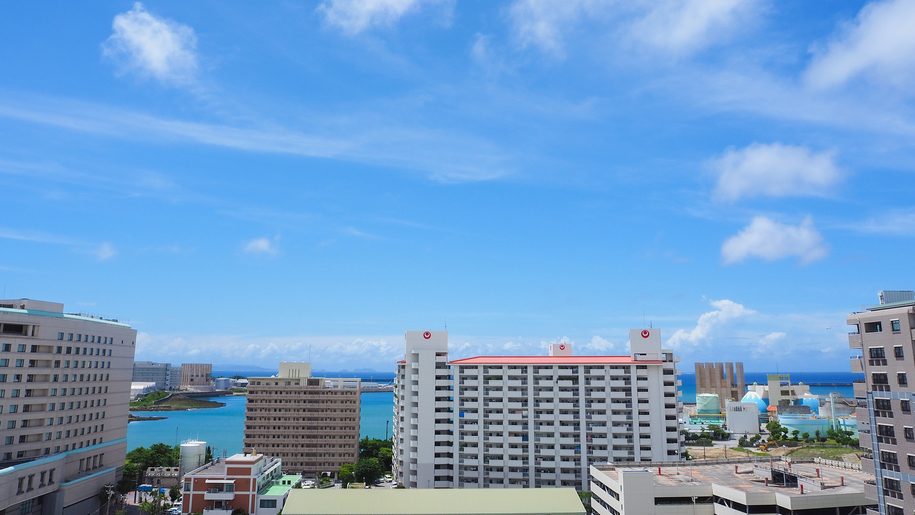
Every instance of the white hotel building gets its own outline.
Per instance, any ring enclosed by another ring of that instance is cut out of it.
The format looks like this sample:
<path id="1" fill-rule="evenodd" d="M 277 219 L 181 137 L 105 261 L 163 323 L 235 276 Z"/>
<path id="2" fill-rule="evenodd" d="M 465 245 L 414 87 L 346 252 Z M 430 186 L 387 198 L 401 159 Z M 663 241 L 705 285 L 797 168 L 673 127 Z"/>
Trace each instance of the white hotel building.
<path id="1" fill-rule="evenodd" d="M 396 481 L 409 488 L 489 488 L 567 486 L 587 489 L 588 466 L 592 463 L 677 460 L 684 444 L 678 426 L 679 371 L 672 351 L 662 349 L 659 329 L 637 329 L 630 331 L 631 354 L 626 356 L 573 356 L 570 344 L 552 344 L 549 356 L 509 356 L 475 357 L 448 362 L 447 331 L 407 331 L 405 337 L 405 359 L 399 363 L 395 382 L 394 465 Z"/>

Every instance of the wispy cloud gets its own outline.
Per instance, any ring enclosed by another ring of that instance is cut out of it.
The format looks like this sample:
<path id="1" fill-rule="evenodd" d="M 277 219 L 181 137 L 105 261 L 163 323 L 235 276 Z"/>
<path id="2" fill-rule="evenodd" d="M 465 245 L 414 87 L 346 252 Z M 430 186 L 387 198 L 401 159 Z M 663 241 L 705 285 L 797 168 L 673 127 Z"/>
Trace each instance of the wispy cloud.
<path id="1" fill-rule="evenodd" d="M 858 222 L 854 222 L 841 227 L 865 233 L 882 235 L 905 236 L 915 236 L 915 210 L 909 209 L 895 209 L 884 211 L 877 215 Z"/>
<path id="2" fill-rule="evenodd" d="M 102 261 L 108 260 L 115 256 L 117 252 L 113 245 L 109 242 L 104 242 L 95 249 L 94 253 L 97 258 Z"/>
<path id="3" fill-rule="evenodd" d="M 807 84 L 818 89 L 839 86 L 859 77 L 873 83 L 908 87 L 915 74 L 915 3 L 910 0 L 872 1 L 862 8 L 853 22 L 843 24 L 830 41 L 824 45 L 815 46 L 812 50 L 814 57 L 804 75 Z"/>
<path id="4" fill-rule="evenodd" d="M 764 216 L 758 216 L 753 219 L 750 224 L 734 236 L 725 241 L 721 249 L 721 254 L 725 264 L 737 263 L 753 257 L 769 261 L 774 261 L 794 256 L 798 257 L 801 264 L 807 264 L 826 257 L 829 253 L 828 247 L 814 225 L 811 217 L 807 217 L 797 226 L 782 224 Z"/>
<path id="5" fill-rule="evenodd" d="M 277 127 L 275 123 L 266 123 L 264 128 L 252 128 L 160 118 L 138 112 L 113 108 L 103 105 L 43 97 L 7 95 L 0 103 L 0 116 L 19 120 L 114 138 L 135 140 L 153 143 L 186 145 L 190 143 L 223 147 L 249 152 L 287 154 L 307 157 L 332 158 L 426 172 L 433 179 L 450 182 L 489 180 L 513 173 L 512 157 L 490 141 L 463 134 L 423 127 L 409 128 L 399 126 L 396 121 L 385 119 L 372 126 L 361 122 L 339 129 L 337 134 L 322 135 Z"/>
<path id="6" fill-rule="evenodd" d="M 246 244 L 244 248 L 245 252 L 252 255 L 275 256 L 279 253 L 279 236 L 275 236 L 273 239 L 265 237 L 253 239 Z"/>
<path id="7" fill-rule="evenodd" d="M 0 227 L 0 238 L 40 243 L 45 243 L 66 245 L 75 246 L 82 243 L 70 238 L 40 232 L 28 231 L 26 232 Z"/>
<path id="8" fill-rule="evenodd" d="M 120 69 L 120 73 L 134 73 L 144 78 L 153 78 L 164 84 L 175 85 L 186 85 L 194 82 L 197 68 L 196 44 L 197 40 L 194 30 L 190 27 L 171 20 L 155 16 L 147 11 L 141 2 L 137 2 L 130 11 L 116 15 L 112 23 L 113 33 L 102 45 L 103 55 L 115 61 Z"/>
<path id="9" fill-rule="evenodd" d="M 445 5 L 449 10 L 452 0 L 326 0 L 317 7 L 316 11 L 324 15 L 325 23 L 351 35 L 357 34 L 376 26 L 389 27 L 395 25 L 405 16 L 419 11 L 423 8 L 434 5 Z"/>
<path id="10" fill-rule="evenodd" d="M 746 27 L 751 15 L 757 13 L 759 1 L 722 0 L 661 0 L 650 2 L 621 2 L 614 0 L 567 0 L 560 2 L 548 0 L 516 0 L 509 9 L 514 37 L 522 47 L 534 46 L 555 57 L 564 57 L 566 34 L 580 33 L 579 26 L 587 22 L 600 25 L 600 31 L 611 34 L 625 44 L 637 44 L 647 49 L 672 54 L 689 54 L 723 40 L 742 27 Z"/>
<path id="11" fill-rule="evenodd" d="M 721 200 L 732 202 L 746 197 L 761 196 L 783 197 L 788 196 L 821 196 L 827 194 L 832 186 L 842 179 L 842 174 L 835 162 L 835 151 L 815 152 L 806 147 L 789 145 L 779 143 L 767 144 L 754 143 L 742 149 L 729 149 L 721 156 L 710 161 L 708 165 L 718 176 L 714 196 Z"/>

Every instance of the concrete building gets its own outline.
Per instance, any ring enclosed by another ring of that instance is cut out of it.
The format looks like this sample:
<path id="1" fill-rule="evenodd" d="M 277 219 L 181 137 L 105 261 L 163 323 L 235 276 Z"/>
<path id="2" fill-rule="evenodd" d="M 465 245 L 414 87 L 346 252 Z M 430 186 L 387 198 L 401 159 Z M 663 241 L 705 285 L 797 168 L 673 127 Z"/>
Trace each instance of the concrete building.
<path id="1" fill-rule="evenodd" d="M 133 366 L 133 382 L 140 382 L 144 383 L 149 382 L 155 383 L 155 390 L 166 390 L 177 389 L 180 385 L 180 370 L 178 373 L 179 379 L 177 382 L 173 381 L 175 375 L 173 372 L 174 367 L 169 363 L 160 363 L 149 361 L 136 361 Z"/>
<path id="2" fill-rule="evenodd" d="M 536 490 L 504 490 L 414 489 L 352 490 L 330 489 L 321 491 L 313 490 L 292 490 L 283 511 L 284 515 L 585 515 L 586 511 L 575 490 L 570 488 L 552 488 Z"/>
<path id="3" fill-rule="evenodd" d="M 684 444 L 677 419 L 679 378 L 673 351 L 662 349 L 659 329 L 638 329 L 630 332 L 631 354 L 627 356 L 573 356 L 571 343 L 553 343 L 548 356 L 476 357 L 448 362 L 446 331 L 408 331 L 405 335 L 405 359 L 399 363 L 395 383 L 394 470 L 396 481 L 409 488 L 451 487 L 458 488 L 497 488 L 559 486 L 587 488 L 587 466 L 595 462 L 677 459 Z"/>
<path id="4" fill-rule="evenodd" d="M 155 488 L 170 488 L 178 484 L 180 474 L 179 467 L 148 467 L 144 475 L 144 480 Z"/>
<path id="5" fill-rule="evenodd" d="M 591 466 L 590 473 L 593 512 L 599 515 L 735 515 L 740 514 L 837 515 L 863 514 L 870 503 L 865 497 L 864 488 L 873 476 L 848 468 L 836 468 L 810 458 L 793 459 L 789 461 L 756 460 L 750 459 L 696 460 L 683 463 L 647 463 L 628 465 Z"/>
<path id="6" fill-rule="evenodd" d="M 283 509 L 286 498 L 293 486 L 301 480 L 300 475 L 284 475 L 281 470 L 282 462 L 279 458 L 257 454 L 235 454 L 225 459 L 217 459 L 184 475 L 183 482 L 182 514 L 201 513 L 205 515 L 225 515 L 236 509 L 242 509 L 251 515 L 276 515 Z"/>
<path id="7" fill-rule="evenodd" d="M 0 513 L 56 515 L 82 515 L 100 509 L 99 495 L 104 485 L 115 483 L 121 476 L 126 454 L 126 430 L 136 332 L 124 323 L 83 315 L 64 314 L 63 304 L 25 299 L 0 300 L 0 439 Z"/>
<path id="8" fill-rule="evenodd" d="M 181 367 L 181 378 L 180 389 L 184 390 L 188 389 L 192 389 L 196 387 L 211 387 L 212 364 L 183 363 Z"/>
<path id="9" fill-rule="evenodd" d="M 176 366 L 172 365 L 170 369 L 169 379 L 168 384 L 170 389 L 176 389 L 180 388 L 183 374 L 182 366 Z"/>
<path id="10" fill-rule="evenodd" d="M 743 362 L 733 363 L 695 363 L 696 387 L 696 394 L 717 394 L 719 401 L 719 410 L 723 412 L 728 400 L 741 400 L 746 390 L 743 367 Z"/>
<path id="11" fill-rule="evenodd" d="M 761 428 L 760 419 L 760 413 L 758 406 L 755 402 L 749 402 L 729 401 L 726 406 L 726 422 L 728 430 L 738 437 L 742 435 L 747 435 L 752 436 L 760 433 Z"/>
<path id="12" fill-rule="evenodd" d="M 862 459 L 863 469 L 876 475 L 876 484 L 868 488 L 868 497 L 876 500 L 881 515 L 911 514 L 915 509 L 915 419 L 912 412 L 913 386 L 908 381 L 909 375 L 915 380 L 915 299 L 901 302 L 881 304 L 847 316 L 847 324 L 853 328 L 848 337 L 850 348 L 860 351 L 862 355 L 851 358 L 851 371 L 864 374 L 864 381 L 854 383 L 855 396 L 859 403 L 856 413 L 860 446 L 871 449 L 872 457 Z"/>
<path id="13" fill-rule="evenodd" d="M 282 459 L 287 471 L 309 475 L 327 472 L 336 475 L 341 465 L 358 461 L 361 405 L 360 397 L 361 379 L 325 378 L 312 378 L 310 363 L 292 362 L 281 362 L 277 377 L 249 377 L 246 407 L 244 446 L 245 452 L 262 451 Z"/>

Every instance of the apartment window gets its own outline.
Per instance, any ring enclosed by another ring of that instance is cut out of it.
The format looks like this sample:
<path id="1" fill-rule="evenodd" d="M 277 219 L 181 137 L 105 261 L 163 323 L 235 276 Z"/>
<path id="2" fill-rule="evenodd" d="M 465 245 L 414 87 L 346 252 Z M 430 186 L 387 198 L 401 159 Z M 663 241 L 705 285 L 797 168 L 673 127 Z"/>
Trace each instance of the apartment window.
<path id="1" fill-rule="evenodd" d="M 10 445 L 14 444 L 14 437 L 12 436 L 9 436 L 5 437 L 5 443 L 6 445 Z M 910 461 L 915 457 L 911 456 L 910 457 Z"/>
<path id="2" fill-rule="evenodd" d="M 73 335 L 74 337 L 73 333 L 68 333 L 68 341 L 73 341 Z"/>
<path id="3" fill-rule="evenodd" d="M 869 333 L 882 332 L 882 322 L 875 322 L 865 323 L 865 333 Z"/>
<path id="4" fill-rule="evenodd" d="M 890 437 L 895 437 L 894 428 L 893 426 L 889 425 L 878 424 L 877 431 L 879 436 Z"/>
<path id="5" fill-rule="evenodd" d="M 880 459 L 883 463 L 890 464 L 898 464 L 897 456 L 895 452 L 881 451 L 880 454 Z"/>
<path id="6" fill-rule="evenodd" d="M 20 390 L 18 389 L 14 389 L 12 390 L 11 391 L 11 397 L 15 398 L 20 396 Z"/>
<path id="7" fill-rule="evenodd" d="M 900 408 L 902 412 L 906 412 L 907 413 L 911 412 L 910 401 L 908 400 L 900 400 Z"/>
<path id="8" fill-rule="evenodd" d="M 888 411 L 892 410 L 892 404 L 890 399 L 880 398 L 874 400 L 875 410 Z"/>
<path id="9" fill-rule="evenodd" d="M 885 385 L 888 384 L 888 375 L 884 373 L 872 373 L 872 383 Z"/>
<path id="10" fill-rule="evenodd" d="M 899 359 L 904 358 L 904 354 L 903 347 L 901 346 L 894 346 L 894 357 Z"/>
<path id="11" fill-rule="evenodd" d="M 64 338 L 64 333 L 59 331 L 57 340 L 63 340 Z"/>
<path id="12" fill-rule="evenodd" d="M 897 479 L 890 478 L 885 476 L 883 479 L 885 489 L 894 491 L 899 492 L 901 491 L 901 482 Z"/>
<path id="13" fill-rule="evenodd" d="M 13 382 L 22 382 L 22 374 L 14 374 L 13 378 Z"/>
<path id="14" fill-rule="evenodd" d="M 10 352 L 11 350 L 11 344 L 2 344 L 2 351 L 6 352 Z"/>
<path id="15" fill-rule="evenodd" d="M 897 381 L 899 385 L 907 385 L 907 377 L 906 373 L 897 373 Z"/>
<path id="16" fill-rule="evenodd" d="M 0 359 L 0 367 L 8 367 L 9 365 L 9 359 Z"/>
<path id="17" fill-rule="evenodd" d="M 16 405 L 11 405 L 9 408 L 9 413 L 17 413 L 18 411 L 18 406 Z M 10 427 L 15 427 L 15 421 L 10 421 L 8 425 L 11 424 L 13 425 Z"/>
<path id="18" fill-rule="evenodd" d="M 276 508 L 276 500 L 274 499 L 261 499 L 260 502 L 259 507 L 262 508 Z"/>
<path id="19" fill-rule="evenodd" d="M 886 357 L 884 347 L 873 347 L 869 348 L 869 358 L 876 359 L 883 359 Z"/>
<path id="20" fill-rule="evenodd" d="M 15 362 L 15 366 L 18 367 L 24 367 L 24 359 L 17 359 Z"/>
<path id="21" fill-rule="evenodd" d="M 904 437 L 909 440 L 911 440 L 915 439 L 915 430 L 911 427 L 905 427 L 904 430 Z"/>
<path id="22" fill-rule="evenodd" d="M 26 344 L 21 344 L 17 345 L 17 351 L 20 352 L 26 352 Z"/>
<path id="23" fill-rule="evenodd" d="M 898 319 L 894 320 L 891 320 L 891 328 L 893 332 L 899 332 L 901 329 L 900 325 L 900 321 Z"/>

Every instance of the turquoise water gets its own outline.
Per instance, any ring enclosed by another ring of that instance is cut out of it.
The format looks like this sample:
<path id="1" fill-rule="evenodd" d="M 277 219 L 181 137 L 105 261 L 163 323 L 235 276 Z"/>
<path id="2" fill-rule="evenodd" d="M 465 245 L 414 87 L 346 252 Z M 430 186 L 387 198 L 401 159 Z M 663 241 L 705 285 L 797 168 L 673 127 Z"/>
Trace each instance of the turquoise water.
<path id="1" fill-rule="evenodd" d="M 213 448 L 230 456 L 242 451 L 244 431 L 245 403 L 245 396 L 216 397 L 212 400 L 226 403 L 225 407 L 206 409 L 158 413 L 150 413 L 150 415 L 163 415 L 168 417 L 162 420 L 134 422 L 129 423 L 127 433 L 128 451 L 138 447 L 147 447 L 160 442 L 173 445 L 189 439 L 198 439 L 206 442 Z M 362 393 L 361 398 L 361 437 L 385 438 L 386 422 L 391 423 L 393 416 L 393 393 Z M 391 429 L 388 424 L 388 437 Z"/>

